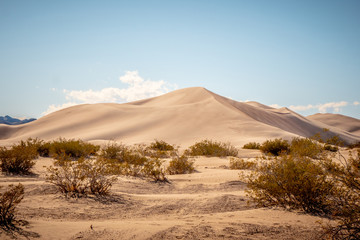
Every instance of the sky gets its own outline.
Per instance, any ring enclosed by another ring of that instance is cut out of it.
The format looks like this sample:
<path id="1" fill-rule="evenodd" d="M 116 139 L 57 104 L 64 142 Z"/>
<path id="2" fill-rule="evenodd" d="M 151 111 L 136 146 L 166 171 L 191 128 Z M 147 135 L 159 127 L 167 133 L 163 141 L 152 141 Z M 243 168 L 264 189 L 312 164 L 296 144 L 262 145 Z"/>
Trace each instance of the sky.
<path id="1" fill-rule="evenodd" d="M 0 0 L 0 116 L 8 115 L 19 118 L 40 117 L 62 108 L 84 103 L 111 102 L 122 103 L 155 96 L 177 89 L 200 86 L 218 94 L 239 101 L 255 101 L 275 107 L 287 107 L 305 116 L 319 112 L 339 113 L 360 119 L 360 0 L 301 0 L 176 0 L 82 1 Z"/>

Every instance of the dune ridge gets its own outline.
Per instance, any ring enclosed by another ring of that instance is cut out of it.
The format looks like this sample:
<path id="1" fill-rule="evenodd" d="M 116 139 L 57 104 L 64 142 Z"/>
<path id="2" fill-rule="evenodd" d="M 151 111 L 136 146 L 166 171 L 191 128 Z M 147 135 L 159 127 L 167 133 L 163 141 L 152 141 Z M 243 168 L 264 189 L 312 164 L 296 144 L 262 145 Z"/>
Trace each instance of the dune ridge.
<path id="1" fill-rule="evenodd" d="M 360 136 L 357 131 L 349 132 L 350 127 L 343 128 L 325 121 L 314 120 L 310 117 L 306 118 L 286 108 L 275 109 L 256 102 L 238 102 L 221 96 L 201 87 L 194 87 L 177 90 L 157 97 L 121 104 L 110 103 L 90 104 L 84 104 L 71 107 L 52 113 L 32 122 L 18 126 L 12 126 L 0 125 L 0 145 L 4 145 L 31 137 L 38 137 L 45 140 L 55 139 L 59 137 L 72 138 L 78 138 L 89 141 L 102 141 L 115 140 L 130 144 L 139 143 L 147 143 L 155 139 L 162 139 L 174 144 L 179 144 L 185 147 L 205 138 L 226 141 L 238 146 L 250 141 L 263 141 L 267 139 L 278 137 L 289 139 L 295 136 L 310 137 L 325 128 L 330 128 L 330 134 L 336 134 L 347 143 L 360 141 Z M 348 121 L 350 126 L 352 121 Z"/>

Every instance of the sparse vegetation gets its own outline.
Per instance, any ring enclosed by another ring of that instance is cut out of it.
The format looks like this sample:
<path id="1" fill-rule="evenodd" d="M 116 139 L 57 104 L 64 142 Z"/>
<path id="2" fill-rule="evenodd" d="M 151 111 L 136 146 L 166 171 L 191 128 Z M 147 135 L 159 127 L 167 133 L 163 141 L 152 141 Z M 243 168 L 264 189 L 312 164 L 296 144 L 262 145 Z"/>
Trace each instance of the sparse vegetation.
<path id="1" fill-rule="evenodd" d="M 48 170 L 47 181 L 48 181 L 58 187 L 59 191 L 69 197 L 80 197 L 85 196 L 89 194 L 102 195 L 107 195 L 109 192 L 112 185 L 116 180 L 116 178 L 109 176 L 110 166 L 107 161 L 99 158 L 95 160 L 81 158 L 77 161 L 65 161 L 59 166 L 53 167 L 49 167 Z"/>
<path id="2" fill-rule="evenodd" d="M 233 146 L 229 143 L 226 143 L 209 140 L 204 140 L 200 142 L 198 142 L 188 148 L 185 152 L 185 154 L 193 156 L 212 156 L 221 157 L 232 156 L 236 157 L 238 153 L 238 150 Z"/>
<path id="3" fill-rule="evenodd" d="M 243 149 L 260 149 L 261 145 L 260 143 L 254 142 L 250 142 L 246 144 L 243 146 Z"/>
<path id="4" fill-rule="evenodd" d="M 171 145 L 166 142 L 162 140 L 156 140 L 150 144 L 149 147 L 150 149 L 164 151 L 173 151 L 175 149 L 173 145 Z"/>
<path id="5" fill-rule="evenodd" d="M 287 140 L 279 139 L 278 138 L 273 140 L 268 140 L 262 143 L 260 149 L 263 153 L 268 154 L 275 156 L 278 156 L 282 154 L 286 154 L 289 153 L 290 149 L 290 146 Z"/>
<path id="6" fill-rule="evenodd" d="M 37 146 L 38 148 L 38 140 L 29 138 L 29 139 L 25 141 L 21 140 L 18 144 L 14 144 L 9 148 L 4 147 L 0 147 L 0 165 L 1 171 L 7 174 L 29 174 L 32 168 L 35 164 L 34 160 L 38 157 Z"/>
<path id="7" fill-rule="evenodd" d="M 168 174 L 172 175 L 179 174 L 189 174 L 194 172 L 195 170 L 193 164 L 194 166 L 194 162 L 193 160 L 189 160 L 188 157 L 183 155 L 184 156 L 177 157 L 173 157 L 169 164 L 168 168 L 167 169 Z"/>
<path id="8" fill-rule="evenodd" d="M 8 228 L 14 223 L 15 219 L 15 214 L 17 205 L 21 202 L 24 196 L 24 187 L 23 185 L 19 183 L 19 184 L 15 186 L 13 185 L 9 185 L 7 189 L 2 193 L 0 193 L 0 226 Z"/>
<path id="9" fill-rule="evenodd" d="M 256 162 L 248 161 L 243 160 L 245 159 L 234 158 L 230 158 L 230 169 L 236 169 L 241 170 L 248 169 L 252 169 L 256 168 L 257 164 Z"/>

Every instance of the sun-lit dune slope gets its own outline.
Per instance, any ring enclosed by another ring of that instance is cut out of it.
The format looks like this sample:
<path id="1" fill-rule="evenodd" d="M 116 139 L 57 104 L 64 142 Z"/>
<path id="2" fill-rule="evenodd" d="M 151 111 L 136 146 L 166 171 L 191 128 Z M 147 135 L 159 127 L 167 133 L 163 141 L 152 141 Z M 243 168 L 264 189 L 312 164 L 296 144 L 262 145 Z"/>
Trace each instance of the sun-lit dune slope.
<path id="1" fill-rule="evenodd" d="M 307 117 L 309 119 L 313 121 L 318 121 L 328 125 L 331 126 L 338 128 L 353 134 L 360 136 L 360 120 L 355 118 L 350 117 L 339 114 L 323 113 L 316 113 L 318 114 L 311 115 Z"/>
<path id="2" fill-rule="evenodd" d="M 204 138 L 230 142 L 238 146 L 250 141 L 260 141 L 277 137 L 290 138 L 294 136 L 311 136 L 325 128 L 329 128 L 347 142 L 359 141 L 360 137 L 347 132 L 338 128 L 334 128 L 318 121 L 312 121 L 286 108 L 276 109 L 254 102 L 238 102 L 225 98 L 200 87 L 180 89 L 157 97 L 124 104 L 85 104 L 64 109 L 43 117 L 33 122 L 19 126 L 10 126 L 0 125 L 0 144 L 4 145 L 8 143 L 31 137 L 37 137 L 48 140 L 60 137 L 71 138 L 80 138 L 86 140 L 118 140 L 128 144 L 147 142 L 157 139 L 162 139 L 171 143 L 187 146 Z"/>

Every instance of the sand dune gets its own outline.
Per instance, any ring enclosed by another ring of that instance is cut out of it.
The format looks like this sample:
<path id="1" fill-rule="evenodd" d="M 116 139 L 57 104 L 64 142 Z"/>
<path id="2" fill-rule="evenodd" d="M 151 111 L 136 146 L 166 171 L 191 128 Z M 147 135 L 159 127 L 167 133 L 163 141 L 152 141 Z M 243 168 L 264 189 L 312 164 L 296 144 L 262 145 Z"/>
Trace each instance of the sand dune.
<path id="1" fill-rule="evenodd" d="M 360 120 L 355 118 L 350 117 L 339 114 L 323 113 L 319 113 L 306 117 L 309 119 L 313 121 L 318 121 L 328 125 L 331 126 L 338 128 L 353 134 L 360 136 Z"/>
<path id="2" fill-rule="evenodd" d="M 131 144 L 136 143 L 146 143 L 158 139 L 162 139 L 171 143 L 186 146 L 204 138 L 228 141 L 238 146 L 250 141 L 256 141 L 260 142 L 270 138 L 280 137 L 289 138 L 296 136 L 310 137 L 324 128 L 330 128 L 330 134 L 337 134 L 347 142 L 360 141 L 360 135 L 351 133 L 342 128 L 329 126 L 326 122 L 314 121 L 310 118 L 306 118 L 286 108 L 275 109 L 255 102 L 239 102 L 231 100 L 199 87 L 180 89 L 158 97 L 122 104 L 85 104 L 64 109 L 43 117 L 33 122 L 18 126 L 12 126 L 0 125 L 0 146 L 30 137 L 38 137 L 42 139 L 49 140 L 60 137 L 71 138 L 79 138 L 90 141 L 101 141 L 116 140 Z"/>

